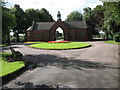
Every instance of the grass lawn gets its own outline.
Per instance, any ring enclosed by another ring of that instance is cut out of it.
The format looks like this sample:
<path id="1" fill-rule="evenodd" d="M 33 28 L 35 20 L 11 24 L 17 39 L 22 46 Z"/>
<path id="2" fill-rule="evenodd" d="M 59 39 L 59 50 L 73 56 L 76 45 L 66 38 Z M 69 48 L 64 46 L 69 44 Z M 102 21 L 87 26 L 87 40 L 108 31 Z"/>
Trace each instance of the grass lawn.
<path id="1" fill-rule="evenodd" d="M 5 46 L 9 46 L 11 44 L 0 44 L 1 47 Z"/>
<path id="2" fill-rule="evenodd" d="M 78 42 L 71 42 L 69 43 L 48 43 L 36 44 L 28 45 L 31 47 L 43 49 L 60 49 L 60 50 L 64 49 L 68 49 L 81 48 L 85 47 L 90 46 L 90 44 Z"/>
<path id="3" fill-rule="evenodd" d="M 1 46 L 6 46 L 4 45 L 0 45 Z"/>
<path id="4" fill-rule="evenodd" d="M 109 41 L 105 41 L 105 43 L 114 44 L 120 44 L 120 42 L 117 42 L 110 40 Z"/>
<path id="5" fill-rule="evenodd" d="M 5 56 L 8 56 L 12 54 L 6 53 L 1 53 L 0 51 L 0 77 L 3 76 L 7 75 L 16 71 L 25 66 L 25 63 L 23 61 L 9 62 L 4 61 L 6 60 Z M 2 57 L 1 58 L 1 56 L 2 56 Z"/>

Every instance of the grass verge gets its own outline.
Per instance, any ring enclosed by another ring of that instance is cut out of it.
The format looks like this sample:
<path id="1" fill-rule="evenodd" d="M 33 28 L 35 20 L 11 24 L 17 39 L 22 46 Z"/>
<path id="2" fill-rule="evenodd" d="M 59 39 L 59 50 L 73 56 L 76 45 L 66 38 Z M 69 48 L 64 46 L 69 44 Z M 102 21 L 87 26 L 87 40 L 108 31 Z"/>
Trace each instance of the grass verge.
<path id="1" fill-rule="evenodd" d="M 25 66 L 25 63 L 23 61 L 9 62 L 6 61 L 6 57 L 4 56 L 8 56 L 12 54 L 8 53 L 2 53 L 1 51 L 0 56 L 0 77 L 5 76 L 18 70 Z"/>
<path id="2" fill-rule="evenodd" d="M 78 42 L 72 42 L 68 43 L 48 43 L 36 44 L 28 45 L 31 47 L 43 49 L 52 49 L 55 50 L 53 49 L 59 50 L 68 49 L 81 48 L 87 47 L 91 45 L 90 44 Z"/>
<path id="3" fill-rule="evenodd" d="M 1 47 L 8 46 L 11 44 L 0 44 Z"/>
<path id="4" fill-rule="evenodd" d="M 110 40 L 109 41 L 105 41 L 105 43 L 114 44 L 120 44 L 120 42 L 117 42 Z"/>

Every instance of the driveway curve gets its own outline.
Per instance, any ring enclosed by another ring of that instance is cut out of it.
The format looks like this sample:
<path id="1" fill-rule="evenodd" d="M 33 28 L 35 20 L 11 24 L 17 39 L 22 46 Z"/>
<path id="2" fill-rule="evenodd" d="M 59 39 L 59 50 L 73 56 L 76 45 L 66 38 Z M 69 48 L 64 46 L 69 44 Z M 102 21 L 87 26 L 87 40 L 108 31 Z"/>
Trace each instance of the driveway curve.
<path id="1" fill-rule="evenodd" d="M 12 44 L 14 45 L 8 47 L 4 47 L 3 50 L 5 52 L 10 52 L 9 47 L 13 47 L 15 50 L 19 51 L 24 55 L 23 60 L 30 62 L 36 63 L 38 67 L 32 70 L 31 70 L 20 78 L 15 79 L 12 83 L 12 81 L 6 85 L 6 87 L 11 88 L 24 88 L 28 87 L 33 88 L 39 87 L 43 85 L 49 87 L 49 86 L 65 88 L 67 87 L 68 88 L 117 88 L 118 86 L 118 72 L 119 68 L 118 63 L 118 55 L 120 55 L 118 51 L 118 45 L 116 44 L 109 44 L 105 43 L 102 41 L 97 41 L 95 42 L 84 42 L 92 45 L 91 47 L 79 49 L 65 50 L 44 50 L 31 48 L 26 45 L 27 44 L 20 43 Z M 24 83 L 21 85 L 17 84 L 15 83 L 19 82 Z"/>

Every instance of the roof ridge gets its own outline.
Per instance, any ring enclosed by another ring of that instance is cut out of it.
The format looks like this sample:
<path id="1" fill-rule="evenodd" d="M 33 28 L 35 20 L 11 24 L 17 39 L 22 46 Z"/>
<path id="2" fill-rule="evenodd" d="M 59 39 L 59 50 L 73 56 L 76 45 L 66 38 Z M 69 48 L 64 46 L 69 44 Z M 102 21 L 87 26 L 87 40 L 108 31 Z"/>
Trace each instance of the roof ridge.
<path id="1" fill-rule="evenodd" d="M 86 20 L 81 20 L 83 21 L 62 21 L 65 22 L 84 22 Z"/>
<path id="2" fill-rule="evenodd" d="M 54 22 L 35 22 L 38 23 L 56 23 Z"/>

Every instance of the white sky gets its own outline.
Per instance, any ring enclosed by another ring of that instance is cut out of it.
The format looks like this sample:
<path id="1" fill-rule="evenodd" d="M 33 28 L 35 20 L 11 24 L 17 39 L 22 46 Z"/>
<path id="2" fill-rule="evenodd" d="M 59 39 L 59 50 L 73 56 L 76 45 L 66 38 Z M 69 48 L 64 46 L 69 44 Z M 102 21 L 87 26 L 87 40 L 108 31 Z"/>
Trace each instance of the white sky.
<path id="1" fill-rule="evenodd" d="M 12 6 L 15 4 L 19 4 L 22 9 L 25 10 L 29 8 L 39 9 L 44 8 L 48 10 L 51 15 L 52 15 L 54 20 L 56 21 L 57 20 L 57 16 L 58 10 L 60 11 L 61 15 L 61 19 L 64 21 L 66 19 L 67 15 L 71 13 L 73 11 L 78 11 L 82 13 L 83 13 L 83 8 L 88 7 L 94 8 L 95 7 L 98 5 L 103 5 L 101 4 L 103 3 L 98 0 L 5 0 L 3 1 L 8 2 L 7 7 L 11 7 Z"/>
<path id="2" fill-rule="evenodd" d="M 58 31 L 60 32 L 58 33 L 63 33 L 63 32 L 62 28 L 59 27 L 55 30 Z"/>

